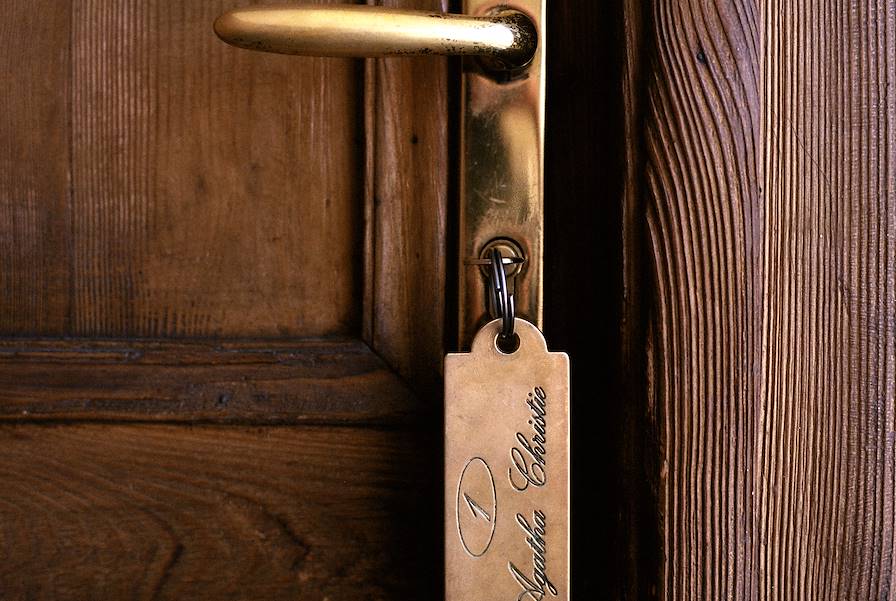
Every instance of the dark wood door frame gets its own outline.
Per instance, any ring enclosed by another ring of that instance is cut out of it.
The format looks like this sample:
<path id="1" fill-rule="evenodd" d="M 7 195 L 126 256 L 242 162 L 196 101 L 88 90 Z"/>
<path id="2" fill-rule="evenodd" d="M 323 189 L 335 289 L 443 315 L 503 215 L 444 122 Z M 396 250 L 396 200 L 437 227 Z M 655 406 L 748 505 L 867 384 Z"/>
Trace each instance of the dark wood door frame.
<path id="1" fill-rule="evenodd" d="M 547 135 L 546 338 L 573 355 L 574 558 L 576 599 L 862 599 L 892 596 L 896 454 L 893 446 L 896 235 L 893 172 L 896 148 L 893 33 L 896 23 L 891 3 L 869 0 L 823 3 L 622 0 L 608 4 L 563 0 L 552 4 Z"/>

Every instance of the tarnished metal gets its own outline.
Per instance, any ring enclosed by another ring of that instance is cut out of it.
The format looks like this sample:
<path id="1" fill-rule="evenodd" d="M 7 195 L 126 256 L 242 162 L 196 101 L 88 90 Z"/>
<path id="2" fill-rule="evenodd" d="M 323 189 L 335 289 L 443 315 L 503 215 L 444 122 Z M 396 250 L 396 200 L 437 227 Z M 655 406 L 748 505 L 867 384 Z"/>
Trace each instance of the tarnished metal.
<path id="1" fill-rule="evenodd" d="M 519 338 L 519 347 L 512 355 L 501 352 L 495 344 L 502 325 L 498 319 L 489 323 L 475 336 L 470 353 L 448 354 L 445 363 L 445 521 L 446 601 L 454 600 L 569 600 L 569 510 L 570 490 L 569 445 L 569 359 L 565 353 L 549 352 L 540 331 L 527 321 L 516 319 L 515 330 Z"/>
<path id="2" fill-rule="evenodd" d="M 433 54 L 479 56 L 489 61 L 493 68 L 519 68 L 531 60 L 537 44 L 537 36 L 532 22 L 525 14 L 512 10 L 499 10 L 487 15 L 467 16 L 359 5 L 263 5 L 234 9 L 221 15 L 215 23 L 215 31 L 222 40 L 243 48 L 277 53 L 314 56 L 357 57 L 407 56 Z"/>
<path id="3" fill-rule="evenodd" d="M 545 70 L 544 7 L 542 0 L 516 0 L 506 5 L 528 15 L 539 32 L 538 48 L 525 69 L 502 78 L 479 68 L 474 61 L 468 61 L 463 76 L 463 97 L 460 177 L 461 181 L 459 243 L 460 265 L 468 264 L 470 258 L 480 257 L 484 247 L 495 238 L 511 239 L 520 245 L 526 261 L 514 278 L 516 313 L 540 327 L 542 321 L 543 201 L 543 138 Z M 458 274 L 459 348 L 465 348 L 478 328 L 490 318 L 485 310 L 486 280 L 474 269 L 464 269 Z M 483 0 L 464 0 L 464 12 L 473 15 L 487 14 L 495 9 L 496 2 Z"/>

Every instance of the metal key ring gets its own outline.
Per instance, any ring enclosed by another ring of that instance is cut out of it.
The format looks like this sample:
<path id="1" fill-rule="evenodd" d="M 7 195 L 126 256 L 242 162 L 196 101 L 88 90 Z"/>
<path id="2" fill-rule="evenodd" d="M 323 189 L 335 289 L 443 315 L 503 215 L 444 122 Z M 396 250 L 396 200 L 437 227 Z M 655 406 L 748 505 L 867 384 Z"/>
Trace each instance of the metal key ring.
<path id="1" fill-rule="evenodd" d="M 497 317 L 502 318 L 502 329 L 499 336 L 503 341 L 512 338 L 514 334 L 515 304 L 513 297 L 509 292 L 504 267 L 503 257 L 499 249 L 493 248 L 491 252 L 491 286 Z"/>
<path id="2" fill-rule="evenodd" d="M 479 266 L 489 266 L 493 264 L 492 258 L 469 258 L 464 260 L 464 265 Z M 506 257 L 502 257 L 502 264 L 506 266 L 523 264 L 527 260 L 523 257 L 516 257 L 512 256 Z"/>

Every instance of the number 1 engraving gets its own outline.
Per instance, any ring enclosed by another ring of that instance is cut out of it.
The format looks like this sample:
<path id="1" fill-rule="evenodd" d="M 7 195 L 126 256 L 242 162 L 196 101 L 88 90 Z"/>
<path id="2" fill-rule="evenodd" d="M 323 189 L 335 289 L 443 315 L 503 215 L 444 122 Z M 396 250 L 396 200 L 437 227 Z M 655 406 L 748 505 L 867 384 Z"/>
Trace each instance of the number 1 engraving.
<path id="1" fill-rule="evenodd" d="M 478 504 L 466 493 L 463 494 L 470 510 L 474 517 L 478 514 L 486 520 L 486 521 L 491 522 L 491 516 Z"/>
<path id="2" fill-rule="evenodd" d="M 466 463 L 458 482 L 455 507 L 457 522 L 457 530 L 462 544 L 467 553 L 474 558 L 483 556 L 487 552 L 494 536 L 497 517 L 497 495 L 493 476 L 490 467 L 481 457 L 473 457 Z M 463 510 L 465 505 L 469 511 Z"/>

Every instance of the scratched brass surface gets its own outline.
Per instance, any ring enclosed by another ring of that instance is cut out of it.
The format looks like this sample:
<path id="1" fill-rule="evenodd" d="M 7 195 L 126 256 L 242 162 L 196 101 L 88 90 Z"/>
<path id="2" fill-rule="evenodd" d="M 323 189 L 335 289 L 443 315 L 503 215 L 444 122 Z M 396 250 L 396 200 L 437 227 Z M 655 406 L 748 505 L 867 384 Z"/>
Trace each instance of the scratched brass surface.
<path id="1" fill-rule="evenodd" d="M 446 601 L 479 601 L 556 599 L 562 601 L 569 599 L 569 359 L 565 353 L 548 352 L 542 334 L 530 323 L 516 319 L 516 330 L 520 338 L 520 348 L 508 356 L 497 349 L 494 341 L 500 330 L 500 320 L 489 323 L 476 335 L 470 353 L 448 354 L 445 363 L 445 523 Z"/>
<path id="2" fill-rule="evenodd" d="M 368 6 L 344 5 L 267 5 L 233 9 L 220 16 L 215 23 L 215 31 L 222 40 L 243 48 L 277 53 L 314 56 L 355 57 L 372 57 L 435 54 L 484 56 L 513 67 L 525 65 L 532 57 L 536 43 L 536 36 L 532 22 L 524 15 L 515 11 L 502 11 L 476 17 Z"/>
<path id="3" fill-rule="evenodd" d="M 532 60 L 516 78 L 503 83 L 476 68 L 475 61 L 466 61 L 463 78 L 463 95 L 461 151 L 461 183 L 459 245 L 461 272 L 459 276 L 459 348 L 466 348 L 475 332 L 490 318 L 485 311 L 485 281 L 477 269 L 468 267 L 464 262 L 480 254 L 481 249 L 493 238 L 511 238 L 523 248 L 527 261 L 514 283 L 517 314 L 540 326 L 542 319 L 543 162 L 544 79 L 545 75 L 545 16 L 543 0 L 515 0 L 502 5 L 526 13 L 538 29 L 538 47 Z M 485 14 L 494 9 L 496 1 L 464 0 L 464 12 L 471 15 Z"/>

